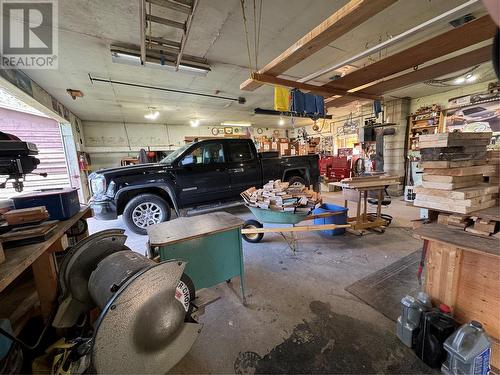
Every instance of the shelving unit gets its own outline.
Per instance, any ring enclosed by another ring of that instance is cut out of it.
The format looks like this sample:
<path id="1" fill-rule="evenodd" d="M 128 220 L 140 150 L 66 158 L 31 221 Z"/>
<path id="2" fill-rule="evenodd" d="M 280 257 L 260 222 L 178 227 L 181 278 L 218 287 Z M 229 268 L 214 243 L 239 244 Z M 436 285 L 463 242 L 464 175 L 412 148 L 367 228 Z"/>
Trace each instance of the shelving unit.
<path id="1" fill-rule="evenodd" d="M 419 151 L 418 144 L 418 139 L 421 134 L 432 134 L 444 132 L 444 112 L 439 108 L 435 108 L 437 109 L 426 112 L 421 112 L 413 113 L 408 116 L 408 151 Z"/>

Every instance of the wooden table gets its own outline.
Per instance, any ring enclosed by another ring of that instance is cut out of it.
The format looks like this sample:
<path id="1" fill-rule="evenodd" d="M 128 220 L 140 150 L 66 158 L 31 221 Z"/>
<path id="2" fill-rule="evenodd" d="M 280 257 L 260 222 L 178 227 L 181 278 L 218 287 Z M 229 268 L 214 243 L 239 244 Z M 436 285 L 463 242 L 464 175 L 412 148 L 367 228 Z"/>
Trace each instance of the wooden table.
<path id="1" fill-rule="evenodd" d="M 484 328 L 493 341 L 492 365 L 500 369 L 500 239 L 474 236 L 460 229 L 453 229 L 449 227 L 432 223 L 425 225 L 413 232 L 424 240 L 424 246 L 427 250 L 425 265 L 425 280 L 424 289 L 431 297 L 435 305 L 442 303 L 447 304 L 452 310 L 456 319 L 461 323 L 476 320 L 482 323 Z"/>
<path id="2" fill-rule="evenodd" d="M 208 288 L 230 279 L 236 276 L 240 276 L 243 300 L 245 303 L 244 280 L 241 228 L 245 221 L 224 211 L 191 217 L 182 217 L 166 222 L 147 227 L 150 243 L 153 253 L 159 252 L 161 261 L 176 259 L 187 260 L 187 265 L 184 272 L 191 278 L 196 289 Z"/>
<path id="3" fill-rule="evenodd" d="M 0 293 L 5 291 L 8 286 L 12 283 L 26 270 L 31 267 L 34 278 L 34 283 L 40 304 L 41 312 L 45 319 L 49 317 L 53 309 L 53 305 L 56 299 L 58 287 L 57 272 L 57 267 L 54 256 L 54 252 L 61 251 L 67 248 L 68 244 L 68 240 L 65 233 L 81 219 L 85 219 L 92 216 L 92 210 L 86 205 L 75 215 L 69 219 L 58 223 L 51 237 L 44 242 L 22 246 L 4 250 L 5 254 L 5 262 L 0 265 Z M 7 298 L 2 294 L 1 299 Z M 15 289 L 11 292 L 15 293 Z"/>

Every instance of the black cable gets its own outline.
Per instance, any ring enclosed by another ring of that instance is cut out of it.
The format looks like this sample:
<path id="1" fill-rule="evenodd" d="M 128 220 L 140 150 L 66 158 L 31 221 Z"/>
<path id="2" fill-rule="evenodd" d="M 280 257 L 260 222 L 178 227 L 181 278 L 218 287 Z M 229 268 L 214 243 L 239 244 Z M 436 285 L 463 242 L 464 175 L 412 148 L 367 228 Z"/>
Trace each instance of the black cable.
<path id="1" fill-rule="evenodd" d="M 114 84 L 127 86 L 155 90 L 177 93 L 182 94 L 199 96 L 219 99 L 226 100 L 235 101 L 243 105 L 246 101 L 243 97 L 234 98 L 208 94 L 179 90 L 154 86 L 146 85 L 135 83 L 121 81 L 117 81 L 109 79 L 96 78 L 88 74 L 91 83 L 97 82 Z"/>
<path id="2" fill-rule="evenodd" d="M 5 336 L 11 340 L 18 343 L 24 348 L 31 351 L 37 348 L 40 344 L 52 321 L 52 319 L 48 319 L 46 324 L 40 335 L 34 345 L 29 345 L 25 343 L 25 342 L 14 336 L 2 328 L 0 328 L 0 334 L 4 335 Z"/>

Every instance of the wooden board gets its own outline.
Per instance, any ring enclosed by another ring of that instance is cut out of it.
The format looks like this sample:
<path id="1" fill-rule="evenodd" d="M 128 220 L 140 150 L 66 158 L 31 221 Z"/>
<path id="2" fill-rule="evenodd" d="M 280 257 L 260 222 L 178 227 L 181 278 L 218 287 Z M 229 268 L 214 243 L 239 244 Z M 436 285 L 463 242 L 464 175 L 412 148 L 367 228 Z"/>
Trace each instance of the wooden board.
<path id="1" fill-rule="evenodd" d="M 439 168 L 436 169 L 432 168 L 428 168 L 423 171 L 428 175 L 453 176 L 464 176 L 483 175 L 493 171 L 494 167 L 490 165 L 479 165 L 477 166 L 466 167 L 450 168 L 445 169 Z"/>
<path id="2" fill-rule="evenodd" d="M 500 257 L 496 255 L 492 257 L 490 253 L 473 251 L 463 247 L 469 245 L 471 238 L 474 243 L 479 242 L 486 246 L 491 245 L 495 246 L 495 240 L 477 237 L 444 227 L 432 225 L 425 225 L 416 231 L 429 242 L 426 263 L 426 275 L 424 289 L 430 296 L 434 304 L 444 303 L 450 306 L 458 322 L 462 324 L 472 320 L 480 321 L 488 335 L 492 338 L 492 352 L 491 362 L 493 366 L 500 368 L 500 348 L 498 344 L 500 337 Z M 495 249 L 499 249 L 498 243 Z"/>
<path id="3" fill-rule="evenodd" d="M 441 211 L 450 212 L 454 212 L 464 214 L 469 214 L 474 211 L 482 209 L 491 207 L 496 205 L 496 199 L 491 200 L 480 203 L 471 207 L 459 206 L 455 204 L 437 202 L 433 202 L 421 200 L 419 200 L 417 193 L 417 197 L 414 201 L 414 206 L 423 208 L 427 208 Z"/>
<path id="4" fill-rule="evenodd" d="M 493 260 L 489 257 L 482 257 L 468 252 L 464 252 L 462 263 L 462 271 L 458 282 L 455 315 L 457 319 L 461 322 L 469 321 L 473 319 L 480 321 L 488 334 L 492 335 L 495 338 L 500 339 L 500 263 L 499 259 Z"/>
<path id="5" fill-rule="evenodd" d="M 422 181 L 422 188 L 435 189 L 450 191 L 457 189 L 473 187 L 483 182 L 482 175 L 480 179 L 457 182 L 452 182 L 450 183 L 442 182 Z"/>
<path id="6" fill-rule="evenodd" d="M 427 239 L 454 246 L 459 247 L 462 249 L 498 260 L 500 257 L 500 239 L 491 237 L 492 238 L 482 238 L 473 236 L 460 229 L 455 229 L 445 226 L 437 224 L 426 224 L 414 231 L 414 233 L 423 239 Z"/>
<path id="7" fill-rule="evenodd" d="M 217 212 L 191 217 L 180 217 L 176 219 L 147 227 L 147 230 L 151 246 L 162 246 L 197 238 L 212 234 L 221 232 L 236 228 L 242 227 L 244 223 L 242 219 L 225 212 Z"/>
<path id="8" fill-rule="evenodd" d="M 462 142 L 469 140 L 490 140 L 493 132 L 452 132 L 450 133 L 427 134 L 419 136 L 419 141 L 428 142 L 445 142 L 448 144 L 441 147 L 459 146 L 467 146 L 468 144 Z M 456 142 L 460 142 L 462 144 L 452 144 Z M 442 146 L 433 146 L 436 147 L 440 147 Z"/>
<path id="9" fill-rule="evenodd" d="M 487 15 L 484 16 L 431 38 L 411 47 L 359 69 L 340 78 L 325 84 L 349 90 L 389 76 L 396 73 L 409 69 L 422 64 L 426 62 L 473 45 L 486 40 L 491 39 L 495 32 L 496 26 L 492 19 Z"/>
<path id="10" fill-rule="evenodd" d="M 76 223 L 79 219 L 91 216 L 91 210 L 89 207 L 85 206 L 75 215 L 70 219 L 60 222 L 50 238 L 46 241 L 41 243 L 23 246 L 5 250 L 6 259 L 4 263 L 0 265 L 0 291 L 4 290 L 13 280 L 29 267 L 45 252 L 56 242 L 62 237 L 67 230 Z"/>
<path id="11" fill-rule="evenodd" d="M 421 156 L 421 160 L 426 162 L 429 161 L 452 161 L 459 162 L 457 161 L 480 160 L 485 160 L 487 154 L 485 145 L 480 145 L 478 146 L 467 146 L 445 147 L 433 147 L 425 148 L 420 150 Z"/>
<path id="12" fill-rule="evenodd" d="M 324 21 L 301 38 L 260 70 L 259 73 L 277 76 L 283 73 L 313 54 L 347 33 L 397 1 L 397 0 L 352 0 L 331 15 Z M 262 83 L 249 79 L 240 85 L 240 90 L 253 91 L 263 85 Z"/>
<path id="13" fill-rule="evenodd" d="M 486 160 L 473 160 L 455 161 L 443 160 L 441 161 L 422 161 L 420 164 L 422 169 L 431 168 L 450 168 L 467 167 L 486 164 Z"/>
<path id="14" fill-rule="evenodd" d="M 29 227 L 23 227 L 15 229 L 0 235 L 0 241 L 4 249 L 6 249 L 18 246 L 27 245 L 31 243 L 35 243 L 42 242 L 46 240 L 50 237 L 52 233 L 57 227 L 58 221 L 49 221 L 35 226 Z"/>
<path id="15" fill-rule="evenodd" d="M 421 203 L 424 202 L 428 202 L 429 205 L 434 203 L 442 205 L 450 205 L 450 207 L 458 206 L 457 209 L 462 210 L 466 207 L 474 209 L 476 207 L 487 202 L 489 202 L 496 199 L 491 195 L 486 195 L 478 197 L 463 200 L 459 199 L 452 199 L 432 196 L 428 196 L 421 194 L 417 194 L 416 200 Z"/>
<path id="16" fill-rule="evenodd" d="M 482 174 L 466 176 L 455 176 L 439 175 L 435 175 L 426 173 L 424 168 L 424 172 L 422 176 L 423 181 L 435 182 L 448 183 L 456 183 L 472 181 L 477 182 L 482 182 L 483 178 Z"/>
<path id="17" fill-rule="evenodd" d="M 412 71 L 374 84 L 359 91 L 353 91 L 358 95 L 362 94 L 381 95 L 387 92 L 435 78 L 481 64 L 487 61 L 491 60 L 491 52 L 492 46 L 488 45 L 449 59 L 427 66 Z M 326 103 L 326 107 L 339 107 L 358 100 L 355 98 L 345 96 L 343 97 L 334 99 Z"/>
<path id="18" fill-rule="evenodd" d="M 490 139 L 466 139 L 468 140 L 460 139 L 455 140 L 425 141 L 423 142 L 419 140 L 419 150 L 430 148 L 442 147 L 475 146 L 479 147 L 480 146 L 485 146 L 484 151 L 486 151 L 486 146 L 490 143 Z M 422 134 L 419 138 L 424 137 Z M 475 134 L 473 133 L 465 133 L 468 134 Z M 453 133 L 447 133 L 450 134 L 455 134 Z"/>
<path id="19" fill-rule="evenodd" d="M 479 218 L 484 219 L 495 221 L 500 221 L 500 207 L 497 205 L 492 207 L 485 209 L 473 212 L 471 215 Z"/>
<path id="20" fill-rule="evenodd" d="M 45 207 L 46 206 L 40 206 L 36 207 L 21 209 L 17 209 L 11 210 L 3 214 L 3 218 L 7 221 L 8 225 L 15 225 L 34 222 L 39 222 L 48 219 L 49 215 Z"/>
<path id="21" fill-rule="evenodd" d="M 351 93 L 345 90 L 341 90 L 331 87 L 326 87 L 308 84 L 286 79 L 281 78 L 269 75 L 268 74 L 252 73 L 252 80 L 267 84 L 276 85 L 293 88 L 297 88 L 301 90 L 310 92 L 319 95 L 323 96 L 328 97 L 335 95 L 350 96 L 355 100 L 359 99 L 359 98 L 375 100 L 376 99 L 381 99 L 378 96 L 360 93 L 358 94 Z"/>
<path id="22" fill-rule="evenodd" d="M 436 189 L 431 189 L 420 187 L 416 187 L 414 191 L 418 194 L 429 195 L 440 197 L 455 199 L 468 199 L 485 195 L 494 194 L 499 192 L 499 187 L 496 185 L 484 184 L 480 184 L 476 186 L 469 188 L 463 188 L 451 191 L 448 191 Z"/>

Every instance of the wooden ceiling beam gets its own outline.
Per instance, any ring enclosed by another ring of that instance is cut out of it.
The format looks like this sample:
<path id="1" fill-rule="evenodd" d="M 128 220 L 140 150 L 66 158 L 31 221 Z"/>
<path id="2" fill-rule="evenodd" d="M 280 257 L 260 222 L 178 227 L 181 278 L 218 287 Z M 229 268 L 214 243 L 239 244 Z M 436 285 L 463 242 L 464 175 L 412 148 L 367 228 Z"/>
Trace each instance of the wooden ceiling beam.
<path id="1" fill-rule="evenodd" d="M 353 92 L 353 95 L 359 94 L 374 95 L 381 95 L 387 92 L 440 77 L 452 73 L 481 64 L 491 60 L 492 52 L 492 46 L 488 45 L 449 59 L 437 63 L 396 77 L 383 81 L 363 89 L 362 92 Z M 334 99 L 325 103 L 326 107 L 340 107 L 357 100 L 351 97 L 344 97 Z"/>
<path id="2" fill-rule="evenodd" d="M 469 22 L 457 28 L 448 31 L 429 39 L 414 46 L 371 64 L 324 85 L 349 90 L 389 76 L 432 60 L 492 38 L 496 29 L 494 21 L 487 15 Z"/>
<path id="3" fill-rule="evenodd" d="M 319 25 L 292 45 L 257 73 L 276 76 L 285 72 L 306 58 L 325 47 L 332 42 L 361 24 L 378 13 L 396 2 L 397 0 L 352 0 L 343 7 L 334 13 Z M 248 79 L 240 85 L 240 90 L 253 91 L 263 84 L 251 79 Z"/>
<path id="4" fill-rule="evenodd" d="M 322 96 L 329 97 L 333 95 L 339 95 L 352 97 L 357 98 L 370 99 L 372 100 L 379 99 L 379 96 L 375 95 L 368 94 L 362 93 L 350 93 L 344 90 L 340 90 L 332 87 L 327 87 L 317 86 L 305 83 L 297 82 L 295 81 L 258 73 L 252 73 L 252 80 L 256 81 L 256 82 L 274 85 L 278 85 L 292 88 L 296 88 L 314 93 Z"/>

